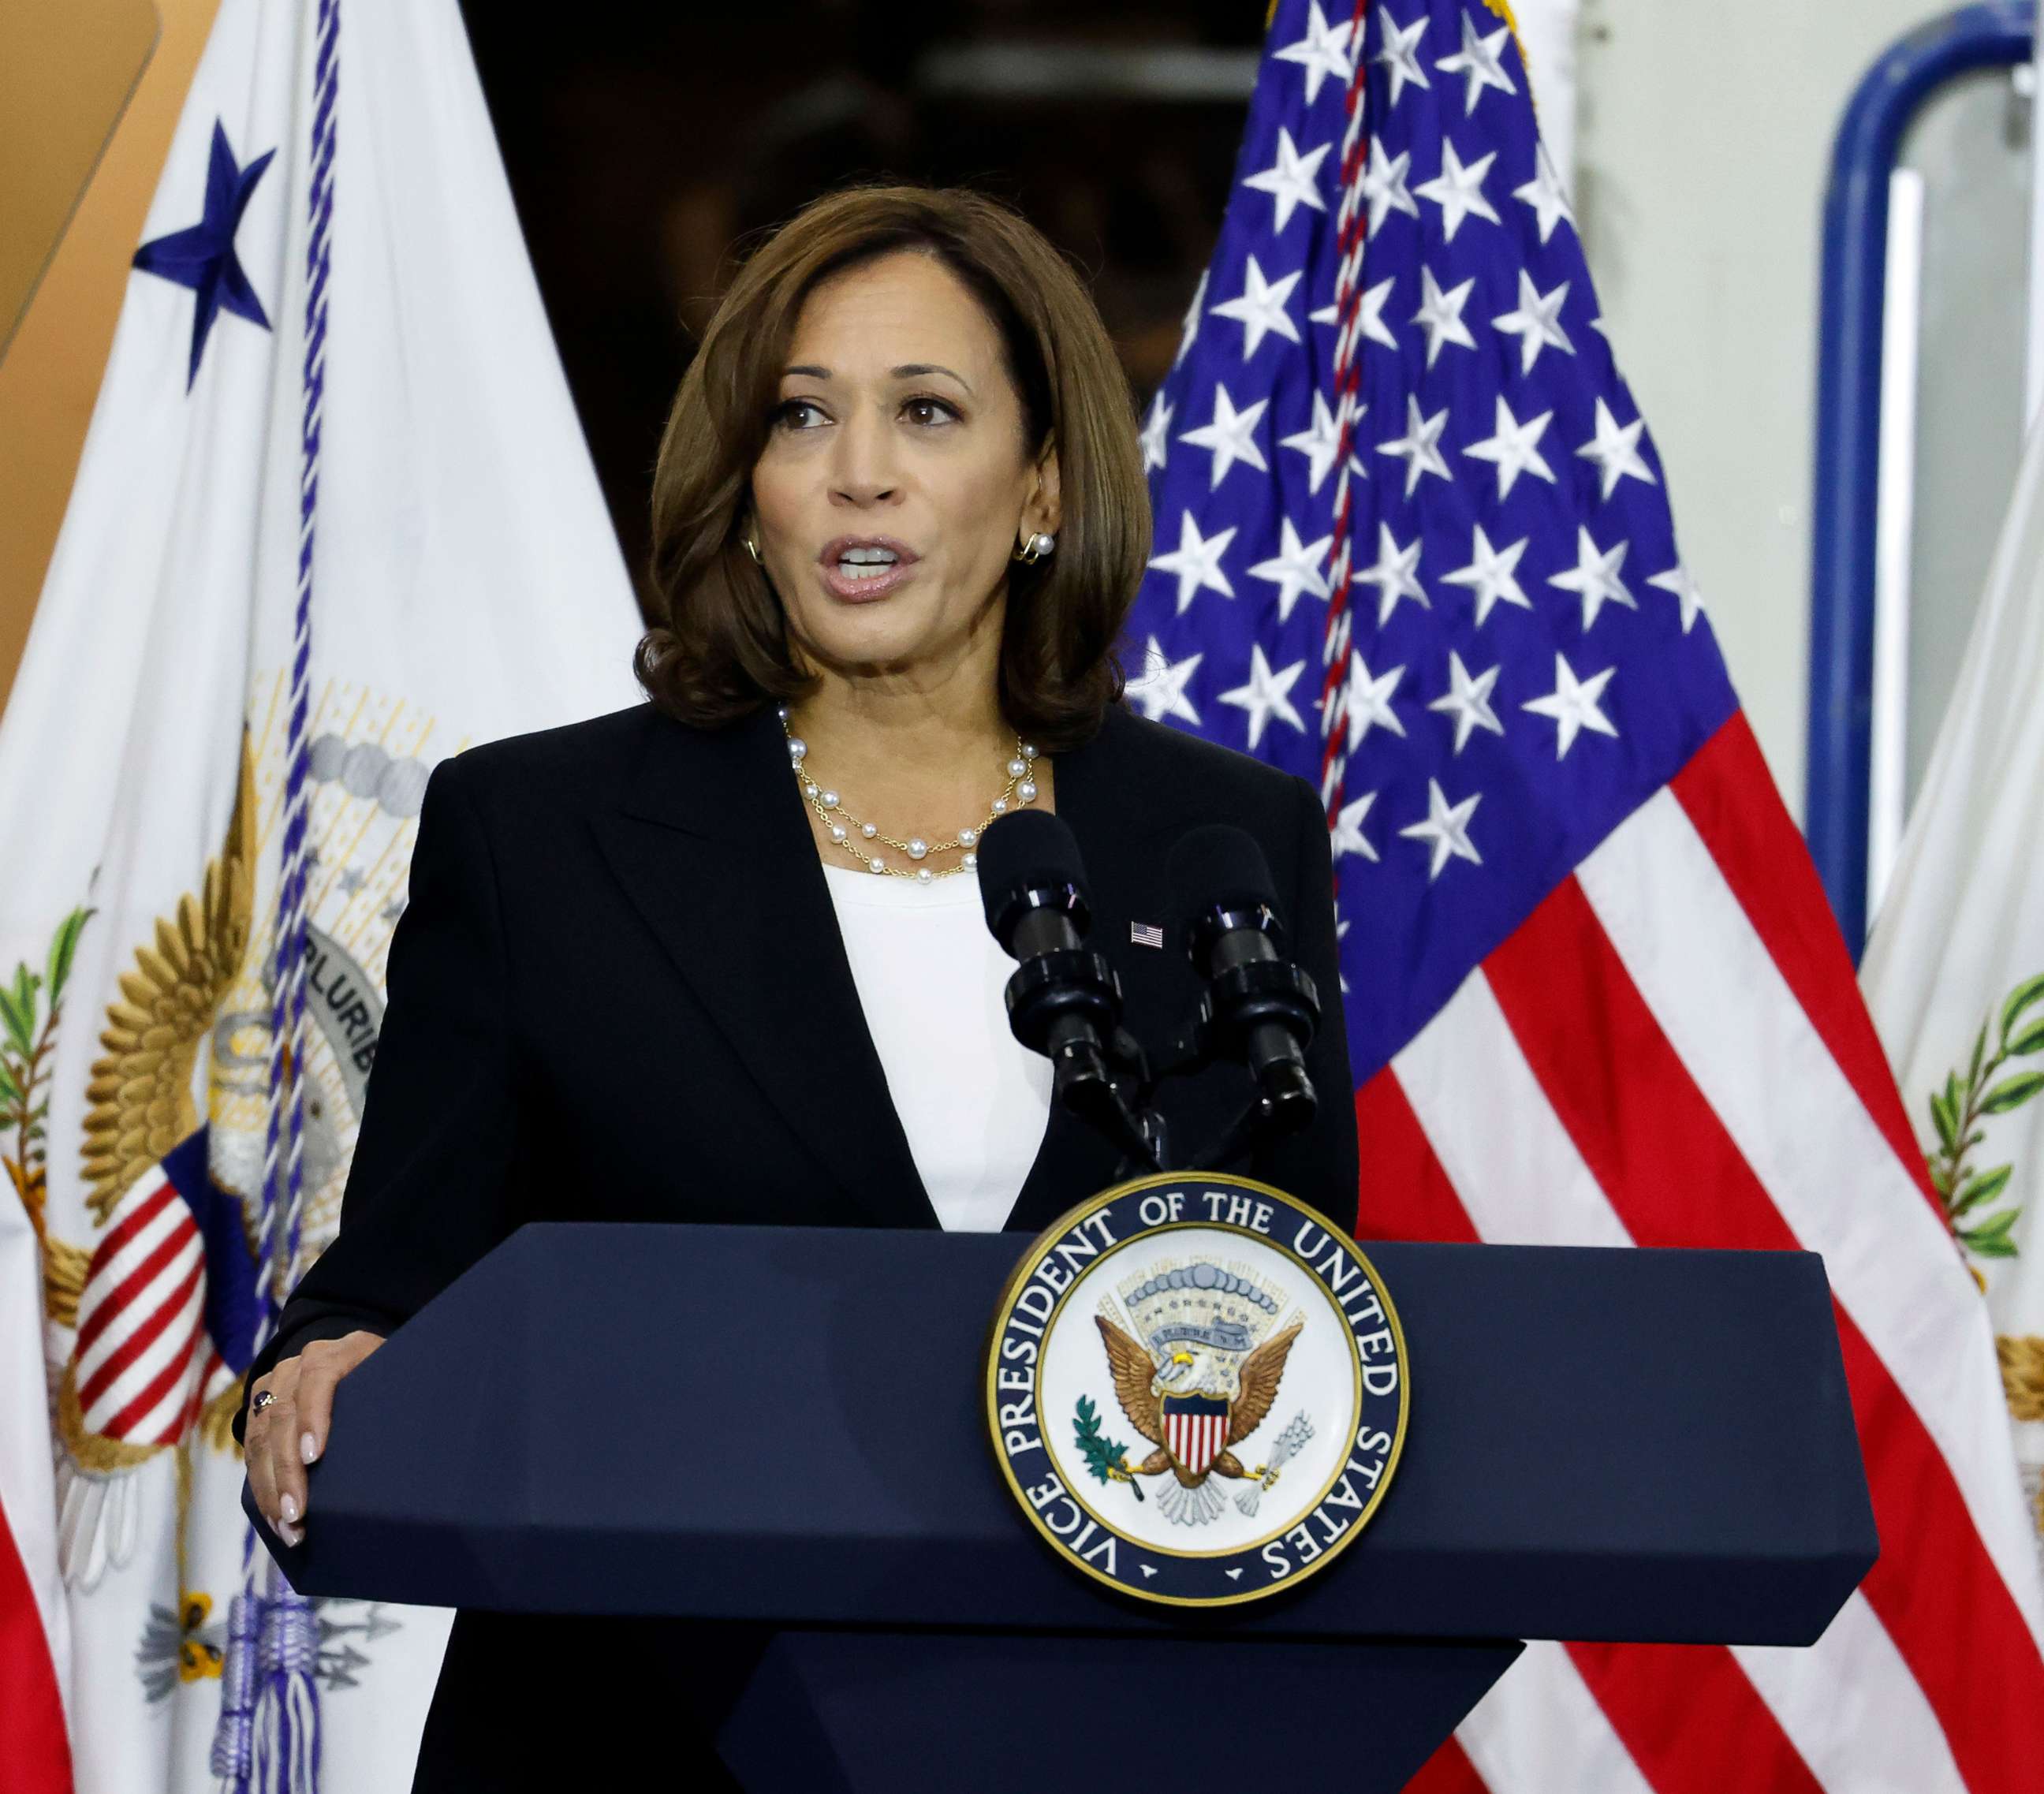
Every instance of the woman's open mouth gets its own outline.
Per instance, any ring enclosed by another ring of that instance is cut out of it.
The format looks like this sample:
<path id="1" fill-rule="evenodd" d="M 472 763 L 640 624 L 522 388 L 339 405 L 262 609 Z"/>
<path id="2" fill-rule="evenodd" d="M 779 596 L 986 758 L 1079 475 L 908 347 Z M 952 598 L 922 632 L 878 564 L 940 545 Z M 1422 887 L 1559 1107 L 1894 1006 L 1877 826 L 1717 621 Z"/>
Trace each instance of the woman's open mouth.
<path id="1" fill-rule="evenodd" d="M 826 583 L 835 597 L 847 601 L 863 602 L 885 596 L 903 583 L 912 570 L 912 563 L 889 563 L 882 570 L 868 571 L 847 563 L 824 563 L 824 570 Z"/>
<path id="2" fill-rule="evenodd" d="M 887 595 L 907 579 L 919 559 L 904 545 L 886 540 L 843 539 L 828 546 L 820 562 L 827 586 L 834 596 L 847 602 L 864 602 Z"/>

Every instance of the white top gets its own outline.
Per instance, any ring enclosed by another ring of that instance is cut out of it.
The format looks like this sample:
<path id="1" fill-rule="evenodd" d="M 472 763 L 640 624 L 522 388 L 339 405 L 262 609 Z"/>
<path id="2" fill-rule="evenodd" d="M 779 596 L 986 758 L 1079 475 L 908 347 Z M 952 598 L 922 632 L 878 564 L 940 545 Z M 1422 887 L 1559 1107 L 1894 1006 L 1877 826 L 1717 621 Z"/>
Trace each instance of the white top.
<path id="1" fill-rule="evenodd" d="M 826 878 L 866 1020 L 916 1166 L 943 1227 L 948 1231 L 999 1231 L 1005 1224 L 1046 1131 L 1053 1082 L 1051 1061 L 1016 1043 L 1009 1030 L 1001 990 L 1015 967 L 986 928 L 977 879 L 968 872 L 935 879 L 928 885 L 860 870 L 825 866 Z"/>

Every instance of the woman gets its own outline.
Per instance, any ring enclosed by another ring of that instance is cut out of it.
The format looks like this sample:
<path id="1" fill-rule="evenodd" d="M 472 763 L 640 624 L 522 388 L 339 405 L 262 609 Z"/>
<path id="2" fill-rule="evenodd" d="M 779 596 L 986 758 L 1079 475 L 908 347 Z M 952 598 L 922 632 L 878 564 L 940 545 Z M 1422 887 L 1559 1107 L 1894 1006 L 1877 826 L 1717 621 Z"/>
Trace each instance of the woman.
<path id="1" fill-rule="evenodd" d="M 438 1290 L 531 1218 L 1037 1229 L 1115 1175 L 1114 1150 L 1049 1101 L 1050 1068 L 1009 1038 L 1000 992 L 1009 970 L 979 916 L 973 843 L 996 814 L 1026 804 L 1063 816 L 1086 857 L 1096 911 L 1091 939 L 1117 966 L 1137 1035 L 1161 1041 L 1197 993 L 1181 956 L 1132 943 L 1131 923 L 1169 916 L 1163 864 L 1173 840 L 1201 821 L 1235 823 L 1262 841 L 1304 963 L 1331 1005 L 1339 989 L 1325 815 L 1304 782 L 1130 714 L 1112 651 L 1150 551 L 1147 501 L 1131 396 L 1090 298 L 1048 243 L 1011 211 L 969 192 L 886 186 L 840 192 L 811 206 L 750 259 L 719 309 L 674 402 L 654 480 L 655 574 L 668 613 L 636 660 L 650 706 L 467 751 L 436 768 L 424 799 L 406 909 L 391 947 L 388 1008 L 336 1242 L 304 1277 L 248 1378 L 254 1405 L 236 1420 L 257 1503 L 290 1542 L 310 1523 L 305 1467 L 327 1448 L 333 1385 Z M 603 1752 L 712 1776 L 709 1732 L 751 1659 L 727 1633 L 664 1621 L 572 1620 L 459 1614 L 425 1731 L 417 1788 L 517 1787 L 563 1773 L 597 1786 Z M 1358 1177 L 1346 1045 L 1336 1020 L 1308 1055 L 1323 1105 L 1315 1126 L 1239 1166 L 1352 1223 Z M 1166 1088 L 1160 1104 L 1177 1139 L 1208 1137 L 1240 1099 L 1239 1074 L 1221 1068 Z"/>

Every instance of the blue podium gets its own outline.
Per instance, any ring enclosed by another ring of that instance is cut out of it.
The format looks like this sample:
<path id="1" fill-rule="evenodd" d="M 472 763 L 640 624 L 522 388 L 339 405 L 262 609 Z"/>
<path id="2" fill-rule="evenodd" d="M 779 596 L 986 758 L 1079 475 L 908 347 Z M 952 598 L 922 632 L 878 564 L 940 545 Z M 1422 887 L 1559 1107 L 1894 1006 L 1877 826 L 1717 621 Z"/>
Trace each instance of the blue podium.
<path id="1" fill-rule="evenodd" d="M 1377 1518 L 1337 1564 L 1270 1600 L 1208 1613 L 1135 1604 L 1058 1564 L 1016 1510 L 993 1461 L 981 1409 L 982 1358 L 998 1291 L 1027 1243 L 1019 1236 L 892 1231 L 531 1224 L 407 1323 L 337 1391 L 333 1447 L 313 1469 L 305 1544 L 263 1539 L 301 1592 L 527 1612 L 659 1615 L 778 1628 L 719 1739 L 722 1755 L 750 1790 L 1034 1789 L 1103 1772 L 1277 1775 L 1286 1785 L 1397 1791 L 1533 1638 L 1791 1645 L 1813 1642 L 1876 1558 L 1877 1542 L 1821 1261 L 1804 1254 L 1370 1244 L 1400 1315 L 1410 1352 L 1412 1412 L 1403 1460 Z M 472 1389 L 459 1412 L 440 1393 Z"/>

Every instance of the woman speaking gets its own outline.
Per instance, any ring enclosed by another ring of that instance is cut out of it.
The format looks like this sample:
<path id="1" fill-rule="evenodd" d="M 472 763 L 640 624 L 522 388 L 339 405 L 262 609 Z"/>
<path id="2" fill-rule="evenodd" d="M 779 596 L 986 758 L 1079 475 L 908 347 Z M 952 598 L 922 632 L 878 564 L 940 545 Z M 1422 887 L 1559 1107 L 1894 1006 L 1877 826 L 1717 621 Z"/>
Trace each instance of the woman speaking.
<path id="1" fill-rule="evenodd" d="M 1323 1099 L 1313 1124 L 1236 1164 L 1352 1224 L 1358 1177 L 1324 810 L 1303 781 L 1138 717 L 1123 707 L 1115 647 L 1149 555 L 1150 521 L 1131 392 L 1085 288 L 1047 241 L 1009 209 L 969 191 L 881 186 L 837 192 L 808 207 L 749 258 L 718 309 L 674 401 L 654 476 L 655 575 L 667 612 L 636 662 L 649 705 L 470 750 L 439 764 L 428 784 L 389 967 L 389 1004 L 336 1241 L 304 1277 L 248 1378 L 249 1403 L 236 1420 L 255 1500 L 289 1542 L 311 1526 L 305 1467 L 328 1449 L 334 1385 L 440 1290 L 528 1220 L 1036 1229 L 1115 1177 L 1115 1149 L 1050 1101 L 1051 1066 L 1010 1037 L 1001 993 L 1012 966 L 985 927 L 974 870 L 979 833 L 1018 807 L 1055 811 L 1076 836 L 1092 882 L 1094 945 L 1116 966 L 1138 1037 L 1162 1039 L 1197 995 L 1190 963 L 1132 934 L 1170 916 L 1164 862 L 1177 837 L 1204 822 L 1237 825 L 1261 843 L 1301 962 L 1327 1001 L 1307 1067 Z M 717 1785 L 711 1731 L 750 1661 L 744 1638 L 683 1622 L 463 1613 L 457 1615 L 425 1732 L 417 1789 L 625 1785 L 651 1769 L 670 1785 Z M 1175 1139 L 1208 1136 L 1240 1101 L 1240 1073 L 1223 1067 L 1166 1085 L 1158 1104 Z M 444 1389 L 450 1450 L 489 1454 L 463 1427 L 460 1386 Z"/>

